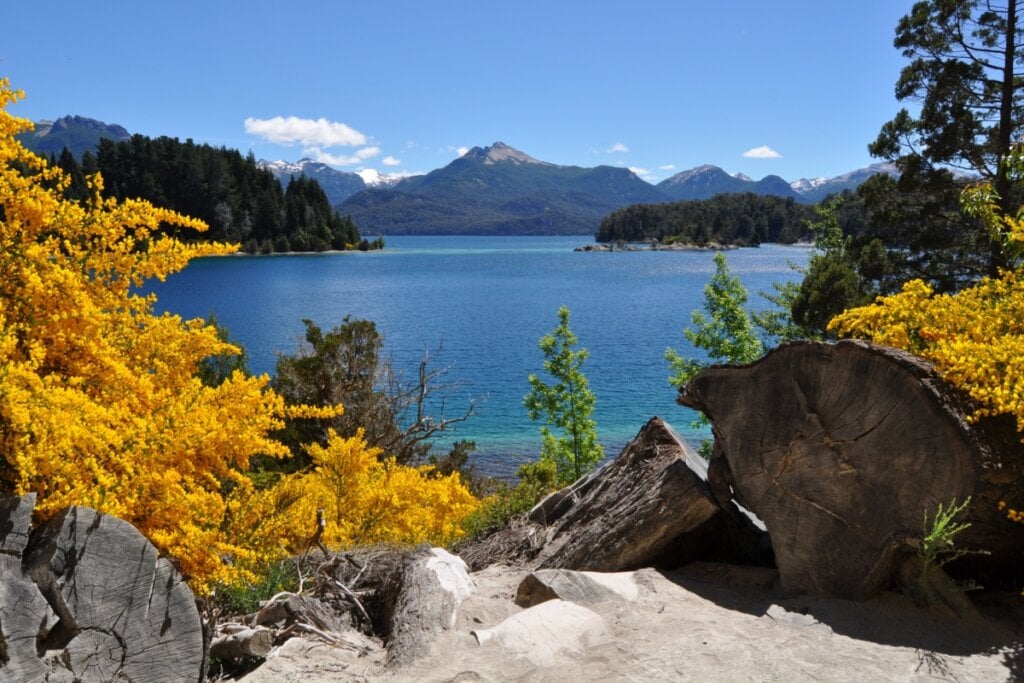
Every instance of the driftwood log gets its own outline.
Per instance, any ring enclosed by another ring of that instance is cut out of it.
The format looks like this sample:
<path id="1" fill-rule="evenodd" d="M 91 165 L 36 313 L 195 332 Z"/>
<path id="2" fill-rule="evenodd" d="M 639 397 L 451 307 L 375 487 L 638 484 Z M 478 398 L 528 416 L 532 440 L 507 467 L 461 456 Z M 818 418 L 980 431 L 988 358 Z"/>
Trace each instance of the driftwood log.
<path id="1" fill-rule="evenodd" d="M 171 564 L 130 524 L 87 508 L 73 507 L 63 510 L 46 523 L 29 532 L 33 496 L 0 500 L 0 653 L 0 680 L 34 681 L 61 680 L 127 680 L 143 682 L 199 681 L 204 661 L 203 629 L 192 593 Z"/>
<path id="2" fill-rule="evenodd" d="M 679 553 L 689 546 L 685 536 L 696 533 L 720 514 L 719 506 L 707 488 L 704 461 L 682 442 L 672 429 L 659 418 L 652 418 L 618 457 L 587 477 L 539 504 L 530 517 L 548 524 L 547 542 L 540 554 L 539 567 L 602 571 L 619 571 L 678 560 Z"/>
<path id="3" fill-rule="evenodd" d="M 579 570 L 618 571 L 650 566 L 672 567 L 693 559 L 738 560 L 751 563 L 771 562 L 771 554 L 765 535 L 734 509 L 723 511 L 708 485 L 705 462 L 660 418 L 652 418 L 616 458 L 568 487 L 545 498 L 531 512 L 527 521 L 457 546 L 457 551 L 475 571 L 494 563 Z"/>
<path id="4" fill-rule="evenodd" d="M 863 599 L 882 589 L 921 542 L 925 514 L 934 515 L 938 505 L 972 499 L 967 519 L 972 525 L 956 543 L 990 550 L 989 565 L 1015 566 L 1021 559 L 1023 526 L 1011 523 L 998 511 L 998 500 L 1016 495 L 1022 480 L 1020 440 L 999 435 L 995 422 L 972 428 L 967 418 L 972 409 L 965 397 L 939 378 L 930 365 L 906 353 L 852 340 L 832 345 L 804 342 L 783 345 L 749 366 L 715 366 L 702 372 L 680 390 L 679 403 L 702 411 L 712 420 L 715 444 L 711 465 L 716 495 L 724 506 L 727 495 L 757 515 L 767 525 L 784 590 Z"/>

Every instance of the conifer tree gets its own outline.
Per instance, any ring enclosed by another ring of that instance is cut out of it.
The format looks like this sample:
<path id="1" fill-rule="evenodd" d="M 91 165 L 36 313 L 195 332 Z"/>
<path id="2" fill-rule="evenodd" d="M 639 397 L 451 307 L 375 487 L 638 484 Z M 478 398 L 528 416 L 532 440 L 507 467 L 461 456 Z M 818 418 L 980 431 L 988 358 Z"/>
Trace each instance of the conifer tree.
<path id="1" fill-rule="evenodd" d="M 592 416 L 597 400 L 581 367 L 590 353 L 584 348 L 574 349 L 579 340 L 569 327 L 571 311 L 563 305 L 558 312 L 559 324 L 553 331 L 540 339 L 539 346 L 545 357 L 543 367 L 554 381 L 550 385 L 534 374 L 529 375 L 530 390 L 523 401 L 531 420 L 545 420 L 545 425 L 541 427 L 542 443 L 541 460 L 555 462 L 559 483 L 563 485 L 570 483 L 592 469 L 604 458 L 603 447 L 597 442 L 597 426 Z"/>

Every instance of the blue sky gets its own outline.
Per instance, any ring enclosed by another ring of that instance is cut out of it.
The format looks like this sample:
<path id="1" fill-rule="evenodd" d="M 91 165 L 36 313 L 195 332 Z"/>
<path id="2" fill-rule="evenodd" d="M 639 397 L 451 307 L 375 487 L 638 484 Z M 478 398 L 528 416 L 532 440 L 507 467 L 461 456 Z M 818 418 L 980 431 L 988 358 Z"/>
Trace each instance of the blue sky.
<path id="1" fill-rule="evenodd" d="M 256 158 L 293 160 L 312 155 L 343 170 L 370 168 L 387 173 L 428 171 L 451 162 L 462 149 L 501 140 L 537 158 L 559 164 L 628 166 L 652 182 L 706 162 L 759 179 L 773 173 L 788 179 L 835 175 L 872 163 L 865 147 L 900 107 L 892 92 L 904 59 L 891 44 L 896 24 L 913 0 L 797 0 L 533 1 L 254 1 L 92 2 L 57 0 L 42 4 L 8 3 L 0 13 L 6 29 L 0 48 L 0 74 L 27 94 L 10 112 L 35 120 L 78 114 L 125 126 L 132 133 L 170 136 L 255 152 Z"/>

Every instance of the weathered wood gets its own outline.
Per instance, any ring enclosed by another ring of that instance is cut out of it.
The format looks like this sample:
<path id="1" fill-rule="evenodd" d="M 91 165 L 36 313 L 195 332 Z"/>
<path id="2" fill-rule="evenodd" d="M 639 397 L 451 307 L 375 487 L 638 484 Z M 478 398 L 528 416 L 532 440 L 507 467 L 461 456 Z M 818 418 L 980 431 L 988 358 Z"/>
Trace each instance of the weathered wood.
<path id="1" fill-rule="evenodd" d="M 37 495 L 33 492 L 24 496 L 0 496 L 0 553 L 12 555 L 20 557 L 29 540 L 31 521 Z"/>
<path id="2" fill-rule="evenodd" d="M 298 622 L 306 623 L 325 631 L 342 632 L 352 627 L 351 619 L 344 617 L 315 597 L 292 594 L 282 594 L 279 598 L 270 601 L 253 616 L 253 624 L 266 626 L 274 624 L 280 627 L 285 627 Z"/>
<path id="3" fill-rule="evenodd" d="M 29 540 L 31 517 L 36 497 L 34 493 L 26 496 L 0 496 L 0 680 L 34 681 L 43 679 L 48 667 L 37 657 L 36 640 L 52 615 L 45 601 L 30 577 L 24 573 L 21 562 L 21 555 Z"/>
<path id="4" fill-rule="evenodd" d="M 548 532 L 548 541 L 540 555 L 540 567 L 610 571 L 627 570 L 664 562 L 667 557 L 677 561 L 687 545 L 686 535 L 697 532 L 719 514 L 720 508 L 707 486 L 704 462 L 660 418 L 652 418 L 618 457 L 603 467 L 574 492 L 572 505 L 554 505 L 546 517 L 555 519 Z"/>
<path id="5" fill-rule="evenodd" d="M 273 649 L 274 639 L 274 633 L 269 629 L 261 627 L 247 628 L 215 637 L 211 643 L 210 654 L 214 657 L 226 661 L 236 661 L 248 657 L 264 657 Z"/>
<path id="6" fill-rule="evenodd" d="M 202 625 L 190 590 L 167 559 L 159 558 L 154 547 L 130 524 L 87 508 L 71 507 L 34 530 L 24 556 L 24 566 L 59 619 L 46 636 L 48 649 L 65 651 L 60 659 L 82 680 L 109 680 L 121 677 L 138 683 L 198 680 L 203 660 Z"/>
<path id="7" fill-rule="evenodd" d="M 936 376 L 930 365 L 905 353 L 861 342 L 841 342 L 835 345 L 801 342 L 781 346 L 753 365 L 709 367 L 680 390 L 679 403 L 701 410 L 711 419 L 716 441 L 715 458 L 723 458 L 715 491 L 734 490 L 738 502 L 758 516 L 768 527 L 784 590 L 864 599 L 890 582 L 895 561 L 921 538 L 924 513 L 934 513 L 938 505 L 974 496 L 971 532 L 987 532 L 1020 557 L 1020 531 L 999 516 L 989 483 L 1020 465 L 1019 450 L 1001 462 L 978 430 L 968 426 L 965 398 Z M 990 524 L 1000 525 L 1001 532 L 992 535 Z M 969 533 L 956 541 L 972 544 Z"/>
<path id="8" fill-rule="evenodd" d="M 21 681 L 41 681 L 49 668 L 38 657 L 36 646 L 37 639 L 52 613 L 31 578 L 23 573 L 20 557 L 0 554 L 0 680 Z"/>
<path id="9" fill-rule="evenodd" d="M 458 607 L 472 592 L 473 584 L 468 575 L 465 563 L 459 558 L 438 547 L 419 552 L 411 553 L 402 567 L 385 588 L 391 597 L 384 602 L 388 605 L 387 660 L 388 666 L 404 666 L 429 653 L 436 633 L 453 628 Z"/>

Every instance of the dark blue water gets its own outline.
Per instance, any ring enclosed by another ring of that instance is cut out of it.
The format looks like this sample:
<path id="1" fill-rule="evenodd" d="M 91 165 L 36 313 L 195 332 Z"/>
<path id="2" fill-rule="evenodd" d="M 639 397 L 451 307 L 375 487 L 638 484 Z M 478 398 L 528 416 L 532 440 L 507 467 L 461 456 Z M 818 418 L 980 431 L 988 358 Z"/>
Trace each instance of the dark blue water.
<path id="1" fill-rule="evenodd" d="M 522 406 L 529 372 L 541 372 L 543 358 L 536 341 L 557 324 L 557 309 L 564 304 L 572 311 L 571 327 L 591 355 L 583 367 L 598 400 L 595 418 L 607 453 L 615 454 L 652 415 L 662 416 L 687 438 L 703 438 L 692 430 L 693 413 L 676 405 L 663 355 L 667 346 L 690 350 L 681 330 L 690 323 L 690 311 L 703 305 L 703 288 L 714 269 L 711 252 L 575 253 L 572 248 L 587 240 L 579 237 L 393 237 L 384 252 L 319 255 L 246 256 L 200 259 L 155 288 L 159 308 L 190 318 L 214 314 L 248 350 L 252 371 L 272 374 L 277 352 L 293 352 L 303 332 L 302 320 L 308 317 L 325 329 L 338 325 L 346 315 L 375 321 L 397 366 L 412 376 L 425 351 L 437 351 L 435 366 L 450 367 L 445 378 L 459 387 L 448 397 L 448 414 L 458 413 L 473 399 L 476 413 L 438 447 L 463 438 L 477 442 L 477 466 L 491 474 L 509 474 L 522 461 L 535 458 L 539 447 L 538 425 L 529 421 Z M 770 245 L 727 252 L 730 266 L 751 292 L 751 307 L 768 307 L 755 293 L 797 276 L 788 264 L 807 262 L 807 248 Z"/>

